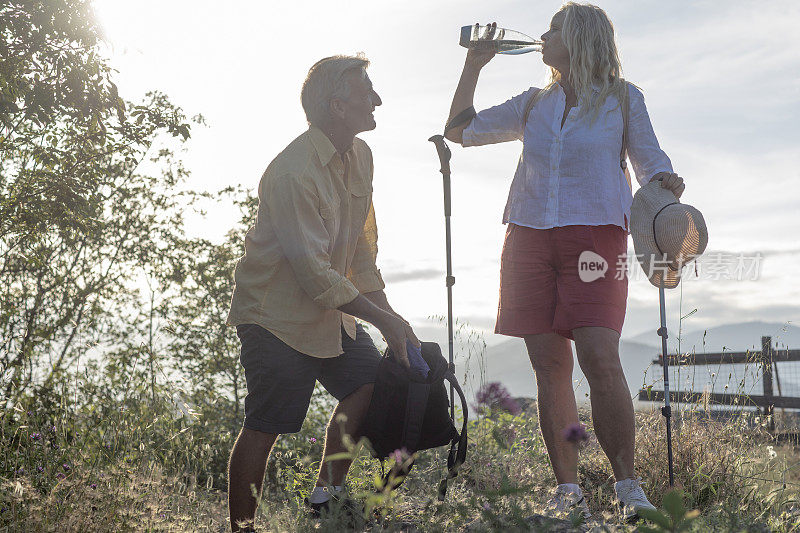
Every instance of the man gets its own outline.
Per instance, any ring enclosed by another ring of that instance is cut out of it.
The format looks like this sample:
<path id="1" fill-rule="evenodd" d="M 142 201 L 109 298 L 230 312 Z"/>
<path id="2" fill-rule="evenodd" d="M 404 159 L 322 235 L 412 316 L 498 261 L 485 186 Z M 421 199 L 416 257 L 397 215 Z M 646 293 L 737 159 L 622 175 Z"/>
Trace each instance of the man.
<path id="1" fill-rule="evenodd" d="M 407 365 L 406 342 L 420 346 L 409 324 L 392 310 L 383 291 L 384 283 L 376 266 L 377 230 L 372 200 L 373 157 L 366 143 L 354 135 L 376 128 L 373 110 L 382 103 L 365 71 L 369 61 L 363 57 L 337 56 L 323 59 L 312 66 L 302 88 L 301 99 L 310 127 L 273 160 L 260 180 L 258 218 L 245 237 L 245 253 L 236 266 L 235 283 L 228 323 L 237 326 L 248 391 L 243 428 L 232 450 L 229 467 L 229 506 L 232 531 L 239 531 L 241 522 L 251 529 L 256 507 L 251 487 L 260 492 L 268 455 L 279 434 L 299 432 L 317 379 L 339 401 L 327 429 L 323 459 L 315 489 L 308 501 L 313 511 L 319 512 L 336 492 L 341 491 L 350 460 L 325 461 L 328 456 L 346 451 L 342 441 L 343 432 L 356 439 L 371 397 L 380 354 L 354 316 L 375 325 L 400 363 Z M 347 418 L 341 426 L 334 422 L 340 414 Z"/>

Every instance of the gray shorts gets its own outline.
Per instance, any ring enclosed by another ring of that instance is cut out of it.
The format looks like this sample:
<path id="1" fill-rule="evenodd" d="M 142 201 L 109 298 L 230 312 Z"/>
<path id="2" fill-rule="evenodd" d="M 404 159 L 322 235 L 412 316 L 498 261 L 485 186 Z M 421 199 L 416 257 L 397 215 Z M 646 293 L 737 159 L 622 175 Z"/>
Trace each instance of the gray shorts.
<path id="1" fill-rule="evenodd" d="M 357 325 L 356 340 L 351 339 L 342 329 L 342 346 L 344 353 L 334 358 L 317 358 L 300 353 L 287 345 L 266 329 L 254 324 L 243 324 L 236 327 L 241 343 L 240 362 L 244 366 L 247 388 L 244 427 L 266 433 L 280 434 L 300 432 L 317 379 L 331 395 L 341 400 L 365 384 L 374 383 L 381 354 L 361 325 Z"/>

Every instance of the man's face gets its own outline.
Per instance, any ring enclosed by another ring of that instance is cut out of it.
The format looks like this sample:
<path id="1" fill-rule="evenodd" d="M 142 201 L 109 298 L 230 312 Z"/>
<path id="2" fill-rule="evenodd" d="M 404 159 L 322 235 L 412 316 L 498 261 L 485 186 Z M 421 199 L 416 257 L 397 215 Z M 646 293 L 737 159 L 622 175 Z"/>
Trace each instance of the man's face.
<path id="1" fill-rule="evenodd" d="M 374 90 L 368 75 L 363 77 L 359 70 L 353 70 L 345 73 L 345 79 L 350 89 L 350 96 L 345 100 L 337 100 L 334 109 L 335 115 L 343 121 L 346 128 L 354 134 L 374 129 L 376 125 L 373 112 L 382 102 L 379 96 Z"/>

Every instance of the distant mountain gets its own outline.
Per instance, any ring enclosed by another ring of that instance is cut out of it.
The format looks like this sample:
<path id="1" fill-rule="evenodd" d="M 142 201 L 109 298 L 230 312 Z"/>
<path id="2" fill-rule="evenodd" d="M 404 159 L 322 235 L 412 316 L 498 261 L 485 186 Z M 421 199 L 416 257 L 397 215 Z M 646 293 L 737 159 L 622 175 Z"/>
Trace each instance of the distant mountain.
<path id="1" fill-rule="evenodd" d="M 680 347 L 681 353 L 711 353 L 724 351 L 744 351 L 750 349 L 761 350 L 761 336 L 771 336 L 773 347 L 796 349 L 800 346 L 800 328 L 789 324 L 758 321 L 752 321 L 714 327 L 712 328 L 683 332 Z M 661 341 L 654 328 L 652 332 L 645 332 L 625 340 L 655 347 L 660 351 Z M 677 329 L 669 329 L 668 352 L 677 352 L 678 348 Z"/>
<path id="2" fill-rule="evenodd" d="M 536 384 L 523 339 L 512 338 L 482 349 L 480 338 L 467 330 L 457 330 L 455 341 L 457 376 L 465 386 L 465 392 L 471 399 L 481 382 L 500 381 L 514 396 L 536 398 Z M 800 348 L 800 327 L 772 322 L 752 321 L 684 332 L 681 341 L 681 352 L 708 353 L 726 351 L 760 350 L 761 336 L 771 336 L 774 347 L 795 349 Z M 642 386 L 653 385 L 657 389 L 662 389 L 662 371 L 660 366 L 652 364 L 661 352 L 660 338 L 654 330 L 620 340 L 620 357 L 631 395 L 635 397 Z M 710 390 L 714 392 L 730 391 L 740 390 L 752 394 L 761 394 L 760 378 L 756 370 L 738 364 L 713 368 L 693 367 L 690 374 L 680 372 L 674 367 L 671 379 L 674 391 L 680 380 L 679 389 Z M 784 394 L 793 395 L 800 390 L 800 363 L 782 363 L 780 377 Z M 425 324 L 415 327 L 416 334 L 423 340 L 438 342 L 447 358 L 447 332 L 444 324 Z M 574 365 L 573 384 L 578 401 L 588 401 L 589 388 L 573 354 Z M 677 352 L 677 329 L 669 332 L 668 347 L 671 353 Z M 692 376 L 692 383 L 685 382 L 688 375 Z M 717 378 L 713 379 L 712 372 L 716 372 Z"/>
<path id="3" fill-rule="evenodd" d="M 499 381 L 515 396 L 536 397 L 536 385 L 533 372 L 524 343 L 521 339 L 512 339 L 487 348 L 484 357 L 486 382 Z M 643 384 L 651 384 L 659 377 L 659 367 L 648 372 L 653 360 L 658 356 L 658 352 L 652 346 L 630 341 L 620 341 L 620 357 L 632 397 L 636 394 Z M 589 388 L 585 378 L 578 365 L 573 343 L 573 385 L 578 401 L 588 401 Z M 471 387 L 476 388 L 479 379 L 478 362 L 476 357 L 470 363 L 468 380 Z M 463 379 L 466 365 L 458 364 L 459 379 Z"/>

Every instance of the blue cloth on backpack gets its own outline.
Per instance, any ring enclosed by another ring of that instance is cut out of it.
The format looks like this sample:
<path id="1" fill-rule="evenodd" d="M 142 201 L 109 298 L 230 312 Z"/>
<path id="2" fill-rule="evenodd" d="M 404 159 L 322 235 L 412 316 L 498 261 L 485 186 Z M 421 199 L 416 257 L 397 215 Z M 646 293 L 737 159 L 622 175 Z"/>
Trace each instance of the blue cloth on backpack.
<path id="1" fill-rule="evenodd" d="M 430 370 L 429 366 L 422 356 L 421 347 L 414 346 L 410 340 L 407 340 L 407 354 L 411 370 L 415 372 L 423 379 L 427 378 L 428 374 Z"/>

